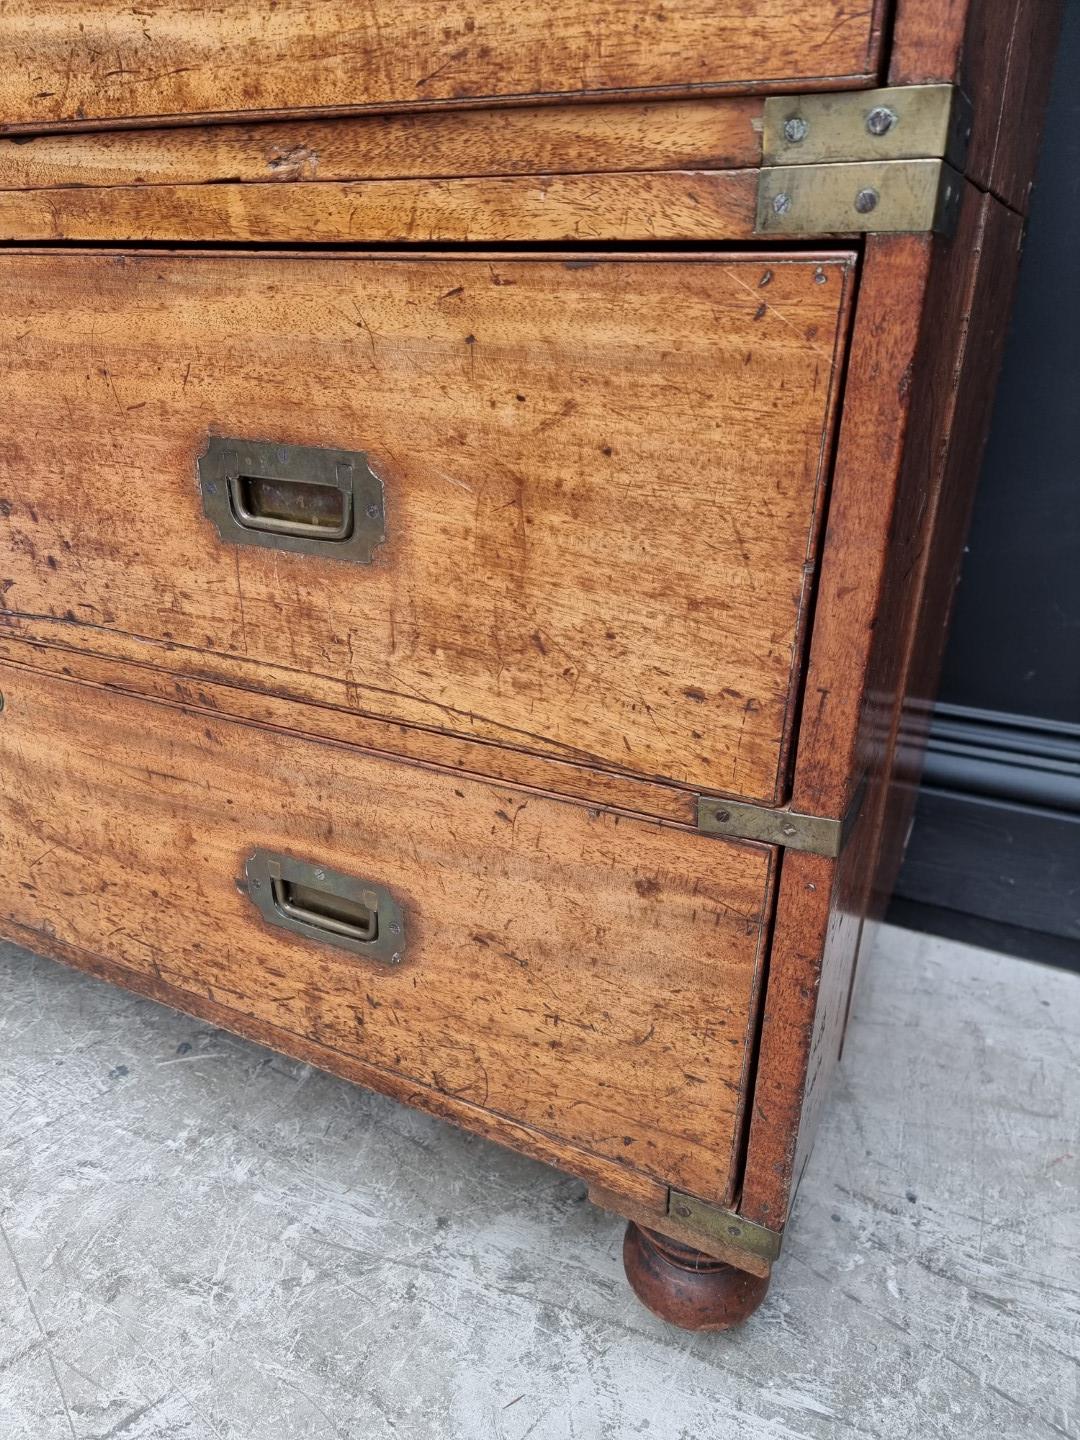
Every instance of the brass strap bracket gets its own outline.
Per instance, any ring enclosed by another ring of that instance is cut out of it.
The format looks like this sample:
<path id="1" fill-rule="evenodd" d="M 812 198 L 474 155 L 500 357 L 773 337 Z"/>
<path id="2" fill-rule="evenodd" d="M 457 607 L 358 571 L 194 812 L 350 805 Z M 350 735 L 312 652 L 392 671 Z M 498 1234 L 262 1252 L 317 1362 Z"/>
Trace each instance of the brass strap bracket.
<path id="1" fill-rule="evenodd" d="M 668 1215 L 678 1223 L 682 1230 L 699 1232 L 706 1241 L 721 1245 L 726 1249 L 745 1254 L 769 1265 L 779 1256 L 781 1244 L 781 1234 L 729 1211 L 676 1191 L 669 1191 Z"/>
<path id="2" fill-rule="evenodd" d="M 902 232 L 948 233 L 954 226 L 961 193 L 961 173 L 972 128 L 972 109 L 964 94 L 952 85 L 919 85 L 863 91 L 769 98 L 764 103 L 762 167 L 759 180 L 756 233 L 793 236 Z"/>
<path id="3" fill-rule="evenodd" d="M 858 786 L 846 813 L 842 819 L 829 818 L 782 808 L 770 808 L 746 802 L 699 795 L 697 805 L 697 827 L 702 833 L 741 839 L 753 840 L 832 858 L 839 857 L 848 833 L 860 811 L 866 792 L 865 776 Z"/>

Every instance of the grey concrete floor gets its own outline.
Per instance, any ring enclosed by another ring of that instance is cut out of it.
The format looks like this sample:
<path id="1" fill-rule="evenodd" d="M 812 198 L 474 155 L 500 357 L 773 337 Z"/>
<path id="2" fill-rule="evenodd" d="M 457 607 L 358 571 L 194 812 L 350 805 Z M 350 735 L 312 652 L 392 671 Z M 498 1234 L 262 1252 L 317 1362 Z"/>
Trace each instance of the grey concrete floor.
<path id="1" fill-rule="evenodd" d="M 1026 1440 L 1077 1435 L 1080 978 L 906 932 L 886 929 L 861 984 L 856 1024 L 769 1299 L 740 1333 L 697 1338 L 669 1328 L 636 1305 L 621 1276 L 621 1224 L 585 1203 L 580 1183 L 346 1084 L 11 947 L 0 946 L 0 1429 L 3 1440 L 324 1440 L 601 1440 L 803 1440 L 809 1437 Z"/>

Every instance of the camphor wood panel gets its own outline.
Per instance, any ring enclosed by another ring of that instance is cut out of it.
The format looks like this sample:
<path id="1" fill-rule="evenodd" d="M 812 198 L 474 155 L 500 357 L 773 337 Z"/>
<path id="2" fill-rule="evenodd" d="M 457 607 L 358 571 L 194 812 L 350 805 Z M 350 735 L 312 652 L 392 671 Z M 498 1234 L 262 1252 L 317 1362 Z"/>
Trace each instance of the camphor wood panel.
<path id="1" fill-rule="evenodd" d="M 173 646 L 168 663 L 197 674 L 205 651 L 237 658 L 250 685 L 313 699 L 332 681 L 340 704 L 364 714 L 771 803 L 779 797 L 853 260 L 852 255 L 733 255 L 687 259 L 568 259 L 32 254 L 0 257 L 5 402 L 0 419 L 6 485 L 0 495 L 5 610 L 90 626 L 82 638 L 104 655 L 126 632 Z M 387 490 L 388 538 L 369 567 L 222 543 L 200 507 L 194 466 L 210 432 L 367 451 Z"/>
<path id="2" fill-rule="evenodd" d="M 0 928 L 45 950 L 93 955 L 268 1027 L 266 1040 L 289 1051 L 293 1035 L 384 1073 L 386 1089 L 402 1082 L 502 1116 L 633 1170 L 724 1203 L 731 1197 L 774 856 L 767 847 L 730 842 L 360 755 L 349 749 L 182 711 L 3 664 L 0 679 L 6 703 L 0 715 Z M 380 965 L 266 925 L 238 882 L 255 847 L 288 853 L 389 886 L 406 913 L 406 959 L 398 968 Z"/>
<path id="3" fill-rule="evenodd" d="M 955 235 L 872 237 L 865 258 L 822 571 L 794 788 L 796 803 L 836 804 L 864 766 L 870 777 L 858 822 L 839 862 L 788 853 L 780 882 L 741 1212 L 760 1223 L 779 1228 L 786 1218 L 840 1051 L 856 965 L 873 922 L 896 875 L 917 775 L 906 772 L 893 787 L 906 695 L 928 700 L 936 679 L 970 503 L 976 482 L 1019 252 L 1020 218 L 998 201 L 966 185 Z M 877 454 L 878 493 L 870 497 L 863 482 L 867 454 Z M 909 734 L 903 747 L 908 765 L 919 738 Z M 898 307 L 905 320 L 882 324 Z"/>
<path id="4" fill-rule="evenodd" d="M 0 239 L 27 242 L 60 240 L 321 243 L 536 242 L 606 242 L 740 239 L 754 234 L 762 100 L 737 96 L 724 99 L 426 112 L 422 114 L 83 134 L 53 133 L 0 142 Z"/>
<path id="5" fill-rule="evenodd" d="M 461 773 L 687 826 L 696 826 L 697 800 L 692 792 L 656 782 L 476 741 L 400 725 L 346 711 L 330 703 L 313 704 L 248 688 L 234 661 L 226 661 L 233 683 L 223 684 L 213 677 L 212 656 L 189 657 L 198 668 L 198 675 L 179 675 L 162 664 L 171 658 L 146 642 L 130 641 L 126 649 L 139 653 L 137 660 L 120 661 L 69 647 L 71 641 L 85 638 L 83 628 L 64 622 L 33 622 L 36 641 L 16 638 L 27 623 L 9 615 L 0 617 L 0 659 L 139 696 L 312 737 L 339 741 L 385 756 L 395 756 Z"/>
<path id="6" fill-rule="evenodd" d="M 744 240 L 754 233 L 758 172 L 744 171 L 619 173 L 313 183 L 283 187 L 274 183 L 112 187 L 104 204 L 101 191 L 59 188 L 36 191 L 0 191 L 0 240 L 35 242 L 58 240 L 292 244 L 301 235 L 307 244 L 496 242 L 601 243 Z"/>
<path id="7" fill-rule="evenodd" d="M 763 100 L 756 97 L 727 96 L 716 99 L 511 107 L 237 124 L 82 133 L 52 132 L 0 141 L 0 189 L 32 189 L 66 185 L 124 186 L 308 182 L 706 169 L 741 169 L 761 164 Z"/>
<path id="8" fill-rule="evenodd" d="M 281 0 L 269 7 L 242 0 L 143 0 L 136 6 L 111 0 L 6 0 L 0 11 L 0 115 L 9 127 L 378 107 L 400 108 L 483 99 L 600 95 L 639 90 L 686 92 L 704 87 L 733 89 L 867 83 L 877 64 L 882 4 L 868 0 L 803 0 L 794 24 L 789 0 L 688 0 L 643 8 L 630 0 L 553 0 L 533 6 L 502 0 L 469 6 L 457 0 L 377 0 L 361 8 L 347 0 Z"/>

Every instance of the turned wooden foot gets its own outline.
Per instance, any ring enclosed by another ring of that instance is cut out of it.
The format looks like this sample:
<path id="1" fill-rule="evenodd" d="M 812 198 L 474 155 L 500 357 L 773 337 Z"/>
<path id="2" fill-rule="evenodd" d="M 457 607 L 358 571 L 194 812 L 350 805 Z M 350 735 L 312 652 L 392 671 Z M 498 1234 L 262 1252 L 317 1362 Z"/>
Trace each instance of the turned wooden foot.
<path id="1" fill-rule="evenodd" d="M 627 1278 L 638 1299 L 657 1316 L 681 1328 L 696 1331 L 723 1331 L 739 1325 L 757 1309 L 767 1293 L 770 1279 L 757 1277 L 685 1246 L 676 1241 L 630 1222 L 625 1233 L 623 1257 Z"/>

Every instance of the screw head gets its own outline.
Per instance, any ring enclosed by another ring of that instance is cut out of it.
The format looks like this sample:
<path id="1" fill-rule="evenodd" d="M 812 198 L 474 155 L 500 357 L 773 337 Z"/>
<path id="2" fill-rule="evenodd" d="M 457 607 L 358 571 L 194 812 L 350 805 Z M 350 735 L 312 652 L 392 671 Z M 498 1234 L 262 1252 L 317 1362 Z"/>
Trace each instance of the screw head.
<path id="1" fill-rule="evenodd" d="M 894 111 L 885 106 L 876 106 L 867 114 L 866 127 L 871 135 L 879 137 L 888 133 L 898 121 L 898 117 Z"/>
<path id="2" fill-rule="evenodd" d="M 277 458 L 278 462 L 284 464 L 288 458 L 288 451 L 286 447 L 282 446 L 277 449 Z"/>
<path id="3" fill-rule="evenodd" d="M 326 872 L 322 869 L 316 869 L 313 873 L 313 878 L 319 881 L 325 880 L 326 876 Z"/>
<path id="4" fill-rule="evenodd" d="M 397 964 L 401 962 L 403 956 L 398 952 L 394 952 L 391 957 L 391 963 Z"/>
<path id="5" fill-rule="evenodd" d="M 795 144 L 801 143 L 805 139 L 809 129 L 808 122 L 802 117 L 797 115 L 788 118 L 784 124 L 783 131 L 785 139 L 790 143 Z"/>
<path id="6" fill-rule="evenodd" d="M 773 197 L 772 206 L 775 213 L 779 216 L 785 215 L 790 211 L 792 204 L 791 196 L 785 192 L 780 192 Z"/>
<path id="7" fill-rule="evenodd" d="M 378 518 L 380 512 L 377 504 L 371 503 L 366 508 L 366 513 L 369 518 L 373 519 Z"/>
<path id="8" fill-rule="evenodd" d="M 689 1218 L 692 1213 L 690 1207 L 682 1203 L 675 1205 L 673 1208 L 676 1214 L 683 1218 Z"/>
<path id="9" fill-rule="evenodd" d="M 717 809 L 715 813 L 716 820 L 721 823 L 726 823 L 730 821 L 731 817 L 730 811 L 725 809 Z"/>
<path id="10" fill-rule="evenodd" d="M 880 198 L 878 192 L 871 188 L 866 188 L 859 191 L 855 198 L 854 207 L 859 214 L 868 214 L 876 208 Z"/>

